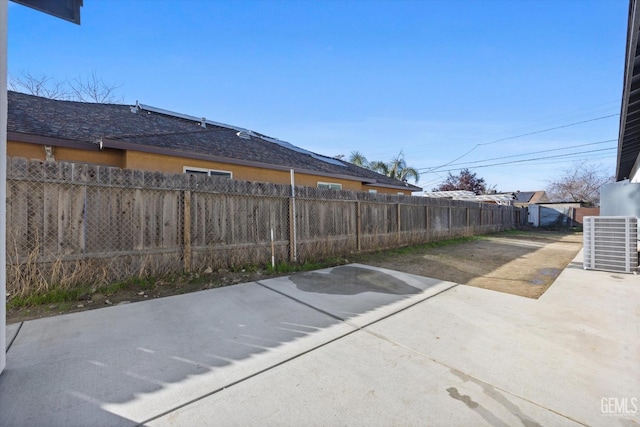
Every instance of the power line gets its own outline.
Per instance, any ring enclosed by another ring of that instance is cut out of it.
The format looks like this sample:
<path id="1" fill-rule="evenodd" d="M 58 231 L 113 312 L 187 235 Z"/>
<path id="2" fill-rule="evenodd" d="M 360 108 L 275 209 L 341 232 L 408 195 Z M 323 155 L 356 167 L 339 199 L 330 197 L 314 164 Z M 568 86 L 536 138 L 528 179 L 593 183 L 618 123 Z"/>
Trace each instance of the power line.
<path id="1" fill-rule="evenodd" d="M 569 124 L 554 127 L 546 129 L 509 137 L 496 140 L 484 143 L 478 144 L 480 146 L 488 145 L 496 143 L 514 139 L 526 136 L 529 136 L 546 132 L 560 129 L 578 125 L 599 120 L 616 116 L 619 116 L 619 112 L 614 114 L 608 115 L 586 120 Z"/>
<path id="2" fill-rule="evenodd" d="M 483 143 L 479 143 L 469 150 L 451 161 L 439 166 L 432 168 L 426 172 L 429 172 L 433 170 L 437 170 L 450 165 L 471 153 L 477 148 L 481 146 L 489 145 L 505 141 L 523 137 L 542 133 L 587 123 L 612 117 L 619 116 L 619 113 L 614 114 L 608 115 L 582 121 L 554 127 L 536 131 L 496 140 Z"/>
<path id="3" fill-rule="evenodd" d="M 620 105 L 620 99 L 615 100 L 609 101 L 585 107 L 559 113 L 547 116 L 543 116 L 533 119 L 523 126 L 515 128 L 507 129 L 507 132 L 514 132 L 523 131 L 528 128 L 542 126 L 546 122 L 552 122 L 551 118 L 557 121 L 558 118 L 567 116 L 577 116 L 581 115 L 598 113 L 605 114 L 613 107 L 601 108 L 594 110 L 594 108 L 614 104 Z M 488 137 L 499 132 L 494 131 L 492 132 L 483 132 L 479 134 L 463 137 L 458 137 L 448 142 L 452 143 L 463 139 L 468 140 L 472 138 Z M 407 151 L 408 155 L 433 149 L 431 146 L 427 148 L 409 149 Z M 368 156 L 373 157 L 383 157 L 392 153 L 389 151 L 383 151 L 385 152 L 372 153 L 368 153 Z M 614 109 L 619 111 L 619 107 Z M 535 123 L 541 123 L 538 125 Z"/>
<path id="4" fill-rule="evenodd" d="M 452 163 L 447 166 L 453 166 L 465 164 L 466 165 L 481 163 L 489 161 L 506 159 L 510 158 L 526 156 L 536 154 L 540 154 L 550 152 L 559 151 L 582 147 L 602 144 L 617 141 L 617 138 L 608 140 L 590 143 L 574 145 L 560 148 L 551 149 L 532 152 L 514 155 L 504 156 L 462 163 Z M 436 172 L 434 170 L 428 170 L 431 168 L 426 167 L 418 169 L 418 171 Z"/>
<path id="5" fill-rule="evenodd" d="M 591 153 L 607 151 L 616 150 L 618 147 L 611 147 L 613 148 L 608 148 L 571 153 L 562 154 L 550 156 L 546 156 L 528 159 L 515 160 L 513 161 L 496 163 L 492 164 L 475 166 L 475 168 L 481 168 L 514 164 L 518 163 L 522 163 L 529 162 L 546 159 L 566 157 Z M 450 172 L 460 170 L 466 168 L 455 168 L 453 169 L 436 171 L 432 171 L 422 172 L 425 173 Z"/>

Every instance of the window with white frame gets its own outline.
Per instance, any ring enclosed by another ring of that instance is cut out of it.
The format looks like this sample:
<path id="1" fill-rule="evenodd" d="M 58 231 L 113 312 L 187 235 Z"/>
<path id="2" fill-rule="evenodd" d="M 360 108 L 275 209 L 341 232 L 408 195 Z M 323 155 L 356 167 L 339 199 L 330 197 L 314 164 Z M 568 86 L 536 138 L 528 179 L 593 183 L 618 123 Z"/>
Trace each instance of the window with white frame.
<path id="1" fill-rule="evenodd" d="M 210 169 L 184 166 L 183 171 L 185 173 L 200 175 L 203 175 L 219 177 L 225 177 L 231 179 L 233 176 L 231 171 L 227 171 Z"/>
<path id="2" fill-rule="evenodd" d="M 323 182 L 318 181 L 317 184 L 317 188 L 322 189 L 326 189 L 341 190 L 342 188 L 342 184 L 337 183 L 333 183 Z"/>
<path id="3" fill-rule="evenodd" d="M 373 189 L 369 189 L 368 192 L 371 194 L 377 194 L 377 190 Z"/>

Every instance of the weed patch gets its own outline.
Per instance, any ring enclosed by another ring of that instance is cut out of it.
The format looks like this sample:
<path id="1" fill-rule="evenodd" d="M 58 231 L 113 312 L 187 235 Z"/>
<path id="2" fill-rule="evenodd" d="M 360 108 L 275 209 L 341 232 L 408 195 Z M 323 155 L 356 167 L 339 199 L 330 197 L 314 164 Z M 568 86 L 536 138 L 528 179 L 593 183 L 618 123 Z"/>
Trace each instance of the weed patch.
<path id="1" fill-rule="evenodd" d="M 91 290 L 86 287 L 82 287 L 78 288 L 66 289 L 59 288 L 55 288 L 45 291 L 39 292 L 24 296 L 18 295 L 8 301 L 7 306 L 9 308 L 19 308 L 50 304 L 54 304 L 72 301 L 77 301 L 81 295 L 88 293 Z"/>

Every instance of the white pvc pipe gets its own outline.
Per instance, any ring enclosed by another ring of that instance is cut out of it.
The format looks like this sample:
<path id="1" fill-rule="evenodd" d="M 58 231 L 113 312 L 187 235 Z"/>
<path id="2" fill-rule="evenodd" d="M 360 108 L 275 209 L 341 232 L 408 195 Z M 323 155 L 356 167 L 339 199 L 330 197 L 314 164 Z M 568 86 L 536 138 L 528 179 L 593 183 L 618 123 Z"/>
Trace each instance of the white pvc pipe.
<path id="1" fill-rule="evenodd" d="M 274 232 L 272 227 L 271 229 L 271 261 L 272 267 L 275 271 L 275 253 L 274 236 Z"/>
<path id="2" fill-rule="evenodd" d="M 291 184 L 292 204 L 292 210 L 293 232 L 293 262 L 297 261 L 297 227 L 296 212 L 295 189 L 295 176 L 294 169 L 290 169 Z"/>

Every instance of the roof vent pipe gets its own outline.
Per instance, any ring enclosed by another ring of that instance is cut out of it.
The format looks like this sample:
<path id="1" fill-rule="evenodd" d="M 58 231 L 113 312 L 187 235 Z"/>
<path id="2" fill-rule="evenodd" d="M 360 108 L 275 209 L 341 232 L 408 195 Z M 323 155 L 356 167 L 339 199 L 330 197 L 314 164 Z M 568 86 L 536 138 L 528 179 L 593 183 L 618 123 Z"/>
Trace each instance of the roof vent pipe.
<path id="1" fill-rule="evenodd" d="M 239 138 L 246 139 L 250 139 L 250 133 L 246 131 L 240 131 L 236 133 Z"/>
<path id="2" fill-rule="evenodd" d="M 206 125 L 206 118 L 204 117 L 203 116 L 200 123 L 200 127 L 204 128 L 208 127 Z"/>

